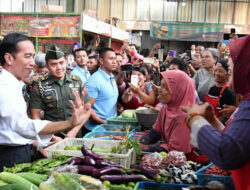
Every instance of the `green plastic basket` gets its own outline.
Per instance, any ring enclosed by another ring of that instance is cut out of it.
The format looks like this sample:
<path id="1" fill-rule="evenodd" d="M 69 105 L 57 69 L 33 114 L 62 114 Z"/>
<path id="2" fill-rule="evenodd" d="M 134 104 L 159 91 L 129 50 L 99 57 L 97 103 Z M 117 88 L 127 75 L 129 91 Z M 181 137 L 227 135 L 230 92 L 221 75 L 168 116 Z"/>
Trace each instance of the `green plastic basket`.
<path id="1" fill-rule="evenodd" d="M 130 118 L 118 117 L 115 117 L 107 119 L 107 123 L 110 124 L 122 125 L 126 125 L 139 126 L 139 122 L 138 122 L 137 118 Z"/>

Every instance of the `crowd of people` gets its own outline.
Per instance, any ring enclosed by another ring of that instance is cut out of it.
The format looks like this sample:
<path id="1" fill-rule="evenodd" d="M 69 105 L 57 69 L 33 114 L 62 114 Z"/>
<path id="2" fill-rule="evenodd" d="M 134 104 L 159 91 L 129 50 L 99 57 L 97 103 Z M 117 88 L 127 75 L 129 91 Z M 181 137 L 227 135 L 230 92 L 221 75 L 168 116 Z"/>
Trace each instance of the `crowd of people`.
<path id="1" fill-rule="evenodd" d="M 160 111 L 157 119 L 151 130 L 141 137 L 139 145 L 141 150 L 156 152 L 176 150 L 183 152 L 191 158 L 197 161 L 198 157 L 193 156 L 199 151 L 221 168 L 232 170 L 235 185 L 239 190 L 249 186 L 250 156 L 250 132 L 249 128 L 250 120 L 250 63 L 250 36 L 232 40 L 229 43 L 228 50 L 222 49 L 220 44 L 215 48 L 191 45 L 191 49 L 173 56 L 169 51 L 164 61 L 160 62 L 155 52 L 162 47 L 160 43 L 156 44 L 150 52 L 145 50 L 139 53 L 136 46 L 125 40 L 119 52 L 107 47 L 98 48 L 89 52 L 78 43 L 72 44 L 72 52 L 64 52 L 55 45 L 50 46 L 46 53 L 35 54 L 33 43 L 24 35 L 15 33 L 5 36 L 0 45 L 0 61 L 2 66 L 0 74 L 0 153 L 9 156 L 0 158 L 0 171 L 5 166 L 11 166 L 15 163 L 20 163 L 30 161 L 31 155 L 30 147 L 37 147 L 42 155 L 46 156 L 43 148 L 68 137 L 75 138 L 81 138 L 100 124 L 105 124 L 108 118 L 115 117 L 126 109 L 136 109 L 142 106 L 153 108 Z M 24 150 L 27 154 L 25 158 L 22 157 Z"/>

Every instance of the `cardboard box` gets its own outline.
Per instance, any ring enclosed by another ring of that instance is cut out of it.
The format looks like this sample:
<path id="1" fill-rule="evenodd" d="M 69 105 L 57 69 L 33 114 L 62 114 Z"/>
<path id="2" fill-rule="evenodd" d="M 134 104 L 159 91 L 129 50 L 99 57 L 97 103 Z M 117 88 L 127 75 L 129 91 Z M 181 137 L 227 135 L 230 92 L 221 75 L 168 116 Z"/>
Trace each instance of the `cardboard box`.
<path id="1" fill-rule="evenodd" d="M 63 10 L 63 6 L 55 5 L 44 5 L 42 6 L 41 7 L 41 12 L 57 13 L 63 13 L 64 11 Z"/>
<path id="2" fill-rule="evenodd" d="M 91 17 L 93 17 L 97 19 L 100 19 L 100 11 L 93 10 L 89 9 L 87 9 L 83 11 L 83 13 Z"/>

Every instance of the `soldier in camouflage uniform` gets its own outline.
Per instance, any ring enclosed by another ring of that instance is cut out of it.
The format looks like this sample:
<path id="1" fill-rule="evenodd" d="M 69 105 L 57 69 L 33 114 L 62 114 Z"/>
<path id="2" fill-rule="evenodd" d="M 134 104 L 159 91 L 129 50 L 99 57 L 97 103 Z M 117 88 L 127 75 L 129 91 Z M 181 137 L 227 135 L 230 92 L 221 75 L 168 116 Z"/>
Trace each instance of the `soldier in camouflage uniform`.
<path id="1" fill-rule="evenodd" d="M 72 91 L 74 90 L 80 93 L 83 91 L 85 92 L 85 104 L 90 107 L 87 91 L 80 79 L 76 76 L 66 74 L 66 62 L 64 57 L 64 53 L 57 47 L 54 44 L 47 52 L 45 59 L 46 59 L 46 65 L 49 71 L 49 75 L 42 77 L 36 81 L 34 86 L 32 90 L 30 101 L 30 111 L 32 119 L 40 119 L 40 113 L 41 109 L 44 109 L 44 120 L 57 121 L 68 120 L 72 115 L 72 108 L 69 100 L 74 101 L 74 97 Z M 68 137 L 81 137 L 81 129 L 86 121 L 85 121 L 78 127 L 76 127 L 71 130 L 64 133 L 56 134 L 61 137 L 67 136 Z M 86 113 L 90 115 L 90 110 Z"/>
<path id="2" fill-rule="evenodd" d="M 42 53 L 39 53 L 35 55 L 34 60 L 35 61 L 34 74 L 32 77 L 32 82 L 37 81 L 40 77 L 44 77 L 48 75 L 48 68 L 46 67 L 46 63 L 45 58 L 46 54 Z"/>

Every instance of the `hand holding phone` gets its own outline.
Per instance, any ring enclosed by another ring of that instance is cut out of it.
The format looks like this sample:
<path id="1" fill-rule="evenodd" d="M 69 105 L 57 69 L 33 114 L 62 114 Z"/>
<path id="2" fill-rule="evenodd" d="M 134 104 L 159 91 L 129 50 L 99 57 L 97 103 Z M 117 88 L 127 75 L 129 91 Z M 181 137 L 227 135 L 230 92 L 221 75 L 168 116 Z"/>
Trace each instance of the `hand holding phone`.
<path id="1" fill-rule="evenodd" d="M 160 86 L 156 85 L 152 82 L 151 81 L 153 91 L 154 91 L 157 96 L 159 93 Z"/>
<path id="2" fill-rule="evenodd" d="M 186 53 L 187 56 L 191 59 L 192 59 L 191 50 L 187 50 Z"/>
<path id="3" fill-rule="evenodd" d="M 176 57 L 176 51 L 171 50 L 169 53 L 169 56 L 174 57 Z"/>
<path id="4" fill-rule="evenodd" d="M 138 87 L 138 76 L 136 75 L 131 75 L 131 84 L 137 87 Z"/>
<path id="5" fill-rule="evenodd" d="M 160 86 L 160 73 L 156 72 L 158 73 L 154 73 L 153 78 L 153 83 L 158 86 Z"/>
<path id="6" fill-rule="evenodd" d="M 154 58 L 149 57 L 145 57 L 143 61 L 143 63 L 148 64 L 154 64 Z"/>

